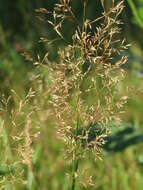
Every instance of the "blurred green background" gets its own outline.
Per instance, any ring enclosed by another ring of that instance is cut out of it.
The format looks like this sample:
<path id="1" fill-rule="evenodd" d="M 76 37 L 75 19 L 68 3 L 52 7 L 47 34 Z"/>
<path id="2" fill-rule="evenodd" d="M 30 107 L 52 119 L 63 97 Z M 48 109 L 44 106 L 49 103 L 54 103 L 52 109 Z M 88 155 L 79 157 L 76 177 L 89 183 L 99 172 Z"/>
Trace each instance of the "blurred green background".
<path id="1" fill-rule="evenodd" d="M 67 182 L 67 178 L 66 174 L 70 167 L 65 163 L 62 152 L 63 144 L 59 141 L 55 135 L 55 129 L 50 123 L 44 110 L 46 109 L 45 103 L 49 97 L 42 98 L 42 91 L 40 85 L 33 82 L 32 78 L 33 74 L 42 72 L 43 76 L 43 81 L 42 88 L 44 88 L 44 77 L 48 77 L 46 70 L 36 70 L 32 63 L 36 60 L 38 54 L 42 57 L 48 50 L 50 53 L 50 60 L 56 59 L 56 53 L 57 47 L 51 46 L 44 43 L 39 43 L 40 37 L 45 37 L 49 39 L 54 39 L 56 35 L 47 23 L 42 21 L 37 18 L 38 13 L 35 12 L 36 9 L 43 7 L 51 10 L 56 1 L 52 0 L 33 0 L 29 1 L 23 0 L 0 0 L 0 97 L 2 100 L 3 93 L 7 98 L 11 93 L 11 89 L 14 89 L 18 95 L 22 98 L 27 94 L 29 87 L 39 88 L 39 94 L 37 94 L 37 100 L 43 112 L 37 115 L 35 122 L 37 125 L 38 117 L 41 117 L 42 123 L 40 127 L 41 134 L 40 139 L 34 146 L 35 152 L 33 157 L 34 173 L 34 177 L 25 168 L 25 179 L 29 181 L 26 186 L 20 182 L 11 182 L 12 176 L 10 166 L 13 166 L 14 161 L 18 160 L 11 152 L 12 143 L 9 136 L 11 126 L 9 121 L 7 121 L 7 126 L 0 137 L 0 189 L 7 189 L 50 190 L 64 190 L 68 189 Z M 129 123 L 135 129 L 132 135 L 143 135 L 143 0 L 124 0 L 125 8 L 123 12 L 120 16 L 123 22 L 121 35 L 126 37 L 131 46 L 125 53 L 129 58 L 126 67 L 127 75 L 123 84 L 123 95 L 126 86 L 132 86 L 130 98 L 125 108 L 126 112 L 123 118 L 124 123 Z M 92 162 L 87 160 L 82 167 L 88 168 L 89 173 L 94 174 L 96 187 L 79 187 L 79 189 L 115 190 L 143 190 L 143 143 L 142 139 L 126 145 L 122 150 L 110 152 L 106 151 L 103 152 L 103 161 Z M 101 13 L 100 1 L 88 0 L 87 14 L 89 18 L 97 18 Z M 82 17 L 82 6 L 81 1 L 73 0 L 76 14 L 80 20 Z M 69 26 L 71 34 L 74 28 L 67 25 L 64 29 L 65 38 L 69 41 Z M 32 56 L 33 61 L 26 60 L 21 54 L 28 51 L 30 60 Z M 110 7 L 110 0 L 105 0 L 106 8 Z M 0 113 L 0 120 L 1 124 L 4 116 Z M 11 107 L 17 106 L 11 102 Z M 58 46 L 65 46 L 62 43 Z M 20 172 L 20 168 L 15 171 Z M 116 132 L 121 129 L 115 129 Z M 134 146 L 129 146 L 130 144 L 134 144 Z M 6 145 L 8 150 L 4 149 Z"/>

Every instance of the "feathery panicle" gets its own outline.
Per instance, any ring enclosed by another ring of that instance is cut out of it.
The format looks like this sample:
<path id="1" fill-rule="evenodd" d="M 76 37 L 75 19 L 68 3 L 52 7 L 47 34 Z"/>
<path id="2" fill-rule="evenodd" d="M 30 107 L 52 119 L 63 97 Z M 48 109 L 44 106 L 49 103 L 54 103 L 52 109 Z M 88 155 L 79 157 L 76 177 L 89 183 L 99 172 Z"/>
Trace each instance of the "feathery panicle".
<path id="1" fill-rule="evenodd" d="M 101 148 L 104 143 L 104 139 L 109 134 L 108 124 L 115 121 L 120 122 L 120 116 L 123 112 L 123 107 L 127 100 L 127 96 L 123 97 L 120 97 L 119 86 L 120 81 L 124 78 L 125 72 L 122 67 L 127 61 L 127 57 L 121 55 L 121 52 L 127 49 L 128 45 L 125 44 L 125 39 L 121 40 L 120 37 L 121 30 L 120 26 L 122 23 L 118 17 L 124 8 L 123 1 L 121 1 L 117 4 L 112 0 L 112 7 L 107 11 L 105 8 L 103 0 L 100 1 L 103 8 L 103 13 L 100 17 L 92 21 L 86 17 L 86 12 L 87 0 L 83 1 L 83 23 L 80 23 L 73 11 L 72 6 L 72 0 L 60 0 L 58 4 L 55 5 L 52 15 L 52 19 L 48 21 L 53 27 L 58 36 L 63 40 L 65 40 L 62 31 L 62 25 L 66 22 L 74 22 L 76 27 L 75 31 L 71 37 L 72 42 L 64 48 L 59 48 L 58 53 L 59 60 L 58 63 L 52 63 L 47 60 L 47 65 L 49 73 L 50 83 L 48 83 L 48 92 L 50 96 L 51 111 L 55 119 L 54 123 L 56 124 L 59 136 L 63 139 L 67 146 L 67 151 L 68 155 L 71 155 L 73 172 L 72 177 L 73 180 L 71 189 L 74 189 L 76 176 L 78 169 L 78 162 L 80 158 L 87 157 L 87 153 L 92 151 L 96 158 L 100 158 L 101 152 Z M 95 23 L 97 23 L 100 19 L 100 24 L 94 28 Z"/>

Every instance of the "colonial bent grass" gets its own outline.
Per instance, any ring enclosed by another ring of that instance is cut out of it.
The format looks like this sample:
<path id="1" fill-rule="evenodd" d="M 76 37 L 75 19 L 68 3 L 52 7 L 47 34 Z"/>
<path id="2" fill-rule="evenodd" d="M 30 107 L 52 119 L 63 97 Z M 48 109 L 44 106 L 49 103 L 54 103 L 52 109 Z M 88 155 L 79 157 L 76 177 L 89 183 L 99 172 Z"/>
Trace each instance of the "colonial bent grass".
<path id="1" fill-rule="evenodd" d="M 109 132 L 107 126 L 111 121 L 120 122 L 120 116 L 123 110 L 123 106 L 127 100 L 127 96 L 120 97 L 118 89 L 118 84 L 123 78 L 125 73 L 121 66 L 125 64 L 127 60 L 127 56 L 121 56 L 121 52 L 128 48 L 123 38 L 122 42 L 119 38 L 121 21 L 118 18 L 124 7 L 122 1 L 115 5 L 114 0 L 112 3 L 112 7 L 107 12 L 104 6 L 104 1 L 101 1 L 103 12 L 100 17 L 94 20 L 89 20 L 86 15 L 87 1 L 83 0 L 83 22 L 81 23 L 77 18 L 72 8 L 72 0 L 60 0 L 59 4 L 55 4 L 54 10 L 51 12 L 45 9 L 40 9 L 39 12 L 52 15 L 52 19 L 47 22 L 54 27 L 53 28 L 59 37 L 64 41 L 66 41 L 62 32 L 62 26 L 67 22 L 74 22 L 76 29 L 74 33 L 71 37 L 71 42 L 64 48 L 59 48 L 58 53 L 59 58 L 57 63 L 51 63 L 48 59 L 47 53 L 43 60 L 47 67 L 49 74 L 48 92 L 50 100 L 49 101 L 51 111 L 56 118 L 54 123 L 57 128 L 59 137 L 62 138 L 67 146 L 67 155 L 71 162 L 72 167 L 71 182 L 71 189 L 75 190 L 76 181 L 80 173 L 80 161 L 88 156 L 91 151 L 95 156 L 95 158 L 100 158 L 101 154 L 101 148 L 104 143 L 104 139 Z M 93 26 L 100 20 L 100 24 L 94 30 Z"/>
<path id="2" fill-rule="evenodd" d="M 88 1 L 83 0 L 83 19 L 81 23 L 74 13 L 72 6 L 72 0 L 60 0 L 58 4 L 55 4 L 53 12 L 42 8 L 36 11 L 43 14 L 48 14 L 49 18 L 48 22 L 53 28 L 61 40 L 66 41 L 62 32 L 62 26 L 67 22 L 75 23 L 76 29 L 72 36 L 70 41 L 66 47 L 58 49 L 58 61 L 54 63 L 48 60 L 48 51 L 42 61 L 37 61 L 34 65 L 39 65 L 48 71 L 48 79 L 45 84 L 44 90 L 48 100 L 46 105 L 47 113 L 51 119 L 52 125 L 56 128 L 58 137 L 64 141 L 65 145 L 65 154 L 70 164 L 71 169 L 68 175 L 69 179 L 69 189 L 74 190 L 79 184 L 86 185 L 94 185 L 94 181 L 92 181 L 92 176 L 88 176 L 87 184 L 80 180 L 80 174 L 85 174 L 79 164 L 84 160 L 91 155 L 96 159 L 101 159 L 101 153 L 102 147 L 105 142 L 105 138 L 111 130 L 107 127 L 109 123 L 116 122 L 121 123 L 120 115 L 123 113 L 124 105 L 127 101 L 127 96 L 120 96 L 119 85 L 125 76 L 125 72 L 121 67 L 127 62 L 127 57 L 121 55 L 121 52 L 127 49 L 128 45 L 125 44 L 125 40 L 120 41 L 120 26 L 122 23 L 118 18 L 124 7 L 122 0 L 117 5 L 112 0 L 112 7 L 106 11 L 103 0 L 101 0 L 102 12 L 100 17 L 90 21 L 86 13 Z M 30 178 L 29 187 L 34 179 L 34 172 L 32 159 L 33 151 L 32 145 L 33 139 L 39 135 L 39 128 L 35 130 L 35 118 L 41 109 L 35 94 L 42 93 L 38 87 L 35 93 L 31 89 L 25 99 L 20 101 L 17 107 L 11 112 L 9 116 L 5 115 L 0 130 L 2 130 L 8 116 L 10 119 L 8 125 L 12 125 L 13 129 L 9 135 L 13 135 L 12 140 L 13 150 L 17 156 L 16 165 L 23 164 L 16 170 L 20 174 L 18 179 L 15 174 L 11 174 L 11 179 L 12 183 L 17 180 L 22 181 L 27 185 L 27 181 L 24 181 L 24 167 L 27 166 L 29 172 L 28 177 Z M 21 126 L 23 121 L 25 125 L 25 131 L 19 130 L 17 135 L 17 127 Z M 7 114 L 8 99 L 3 104 Z M 3 185 L 8 180 L 3 177 Z M 26 106 L 28 106 L 28 113 L 24 111 Z M 18 147 L 15 146 L 14 142 L 18 142 Z M 51 42 L 58 43 L 56 40 L 51 40 Z M 11 153 L 7 147 L 7 151 L 10 155 Z M 19 99 L 15 93 L 17 102 Z M 41 38 L 41 40 L 46 41 L 46 39 Z M 5 146 L 8 146 L 5 141 Z"/>

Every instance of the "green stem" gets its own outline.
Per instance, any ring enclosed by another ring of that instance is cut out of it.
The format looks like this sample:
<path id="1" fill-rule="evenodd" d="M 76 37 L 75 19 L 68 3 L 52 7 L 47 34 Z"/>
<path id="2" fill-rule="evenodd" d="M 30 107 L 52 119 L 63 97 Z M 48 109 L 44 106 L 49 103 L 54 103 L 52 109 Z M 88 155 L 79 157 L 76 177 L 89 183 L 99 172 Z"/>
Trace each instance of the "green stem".
<path id="1" fill-rule="evenodd" d="M 75 190 L 76 180 L 76 175 L 79 165 L 79 161 L 77 153 L 77 148 L 76 146 L 74 151 L 73 151 L 72 166 L 72 177 L 71 190 Z M 85 24 L 86 14 L 86 1 L 88 0 L 84 0 L 83 7 L 83 21 L 82 30 L 82 34 L 85 30 L 85 26 L 84 22 Z M 77 104 L 77 120 L 76 131 L 76 135 L 78 135 L 79 121 L 78 105 L 79 99 L 79 94 L 81 93 L 78 93 Z M 84 61 L 84 44 L 82 44 L 81 53 L 82 51 L 82 57 Z M 78 90 L 79 92 L 79 88 L 78 86 Z"/>
<path id="2" fill-rule="evenodd" d="M 77 145 L 76 143 L 73 151 L 72 164 L 72 179 L 71 190 L 75 190 L 76 178 L 76 174 L 78 169 L 79 163 L 79 161 L 77 153 L 77 147 L 78 149 Z M 75 133 L 76 137 L 78 135 L 79 121 L 80 123 L 79 118 L 79 113 L 78 109 L 79 99 L 79 93 L 80 95 L 79 90 L 79 85 L 77 91 L 78 91 L 77 100 L 77 116 L 76 131 L 76 135 Z"/>
<path id="3" fill-rule="evenodd" d="M 84 0 L 83 7 L 83 26 L 82 31 L 83 33 L 85 29 L 84 26 L 86 25 L 84 25 L 86 17 L 86 0 Z"/>
<path id="4" fill-rule="evenodd" d="M 140 27 L 143 28 L 143 22 L 140 17 L 137 10 L 135 5 L 132 0 L 127 0 L 129 5 L 130 6 L 135 17 Z"/>
<path id="5" fill-rule="evenodd" d="M 84 0 L 83 5 L 83 17 L 82 30 L 82 39 L 83 37 L 82 41 L 81 52 L 82 59 L 84 64 L 85 60 L 85 54 L 86 44 L 84 44 L 84 36 L 86 32 L 85 24 L 86 16 L 86 5 L 87 1 L 86 3 L 87 0 Z"/>
<path id="6" fill-rule="evenodd" d="M 73 160 L 73 164 L 72 168 L 73 166 L 72 177 L 72 183 L 71 190 L 75 190 L 76 178 L 76 176 L 75 176 L 78 169 L 78 162 L 79 164 L 78 159 L 74 158 Z M 75 154 L 75 156 L 76 156 L 76 155 Z"/>

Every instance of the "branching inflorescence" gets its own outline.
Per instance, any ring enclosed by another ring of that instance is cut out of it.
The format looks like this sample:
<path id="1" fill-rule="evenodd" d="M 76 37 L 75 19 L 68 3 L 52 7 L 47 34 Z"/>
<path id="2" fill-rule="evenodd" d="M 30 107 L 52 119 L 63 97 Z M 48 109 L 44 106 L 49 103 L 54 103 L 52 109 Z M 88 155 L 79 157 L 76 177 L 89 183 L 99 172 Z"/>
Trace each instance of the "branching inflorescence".
<path id="1" fill-rule="evenodd" d="M 41 13 L 51 14 L 53 18 L 47 22 L 52 25 L 58 36 L 64 41 L 64 36 L 62 32 L 62 25 L 67 21 L 75 22 L 76 30 L 72 36 L 71 35 L 72 42 L 68 44 L 65 48 L 59 48 L 58 53 L 59 56 L 58 63 L 51 63 L 45 56 L 44 60 L 47 64 L 50 82 L 48 84 L 48 93 L 50 94 L 50 98 L 49 102 L 52 106 L 51 111 L 55 119 L 54 121 L 57 127 L 59 136 L 62 137 L 68 148 L 67 153 L 72 157 L 72 180 L 71 189 L 75 189 L 75 181 L 78 169 L 79 160 L 86 155 L 89 151 L 94 153 L 96 157 L 100 157 L 101 148 L 104 143 L 105 136 L 107 136 L 110 131 L 107 126 L 110 123 L 115 121 L 120 122 L 120 116 L 123 111 L 123 106 L 127 101 L 127 96 L 121 97 L 119 91 L 119 82 L 123 79 L 125 72 L 121 67 L 127 62 L 127 57 L 121 55 L 121 52 L 128 48 L 128 45 L 125 45 L 125 40 L 120 40 L 121 32 L 120 26 L 122 23 L 118 18 L 124 7 L 122 0 L 117 5 L 112 0 L 112 6 L 107 12 L 104 6 L 104 1 L 102 0 L 101 1 L 103 11 L 102 16 L 92 21 L 87 18 L 86 14 L 87 0 L 83 0 L 83 21 L 81 24 L 72 10 L 72 0 L 60 0 L 58 4 L 55 5 L 53 12 L 50 12 L 45 9 L 39 9 Z M 100 24 L 96 28 L 93 26 L 100 22 Z"/>

